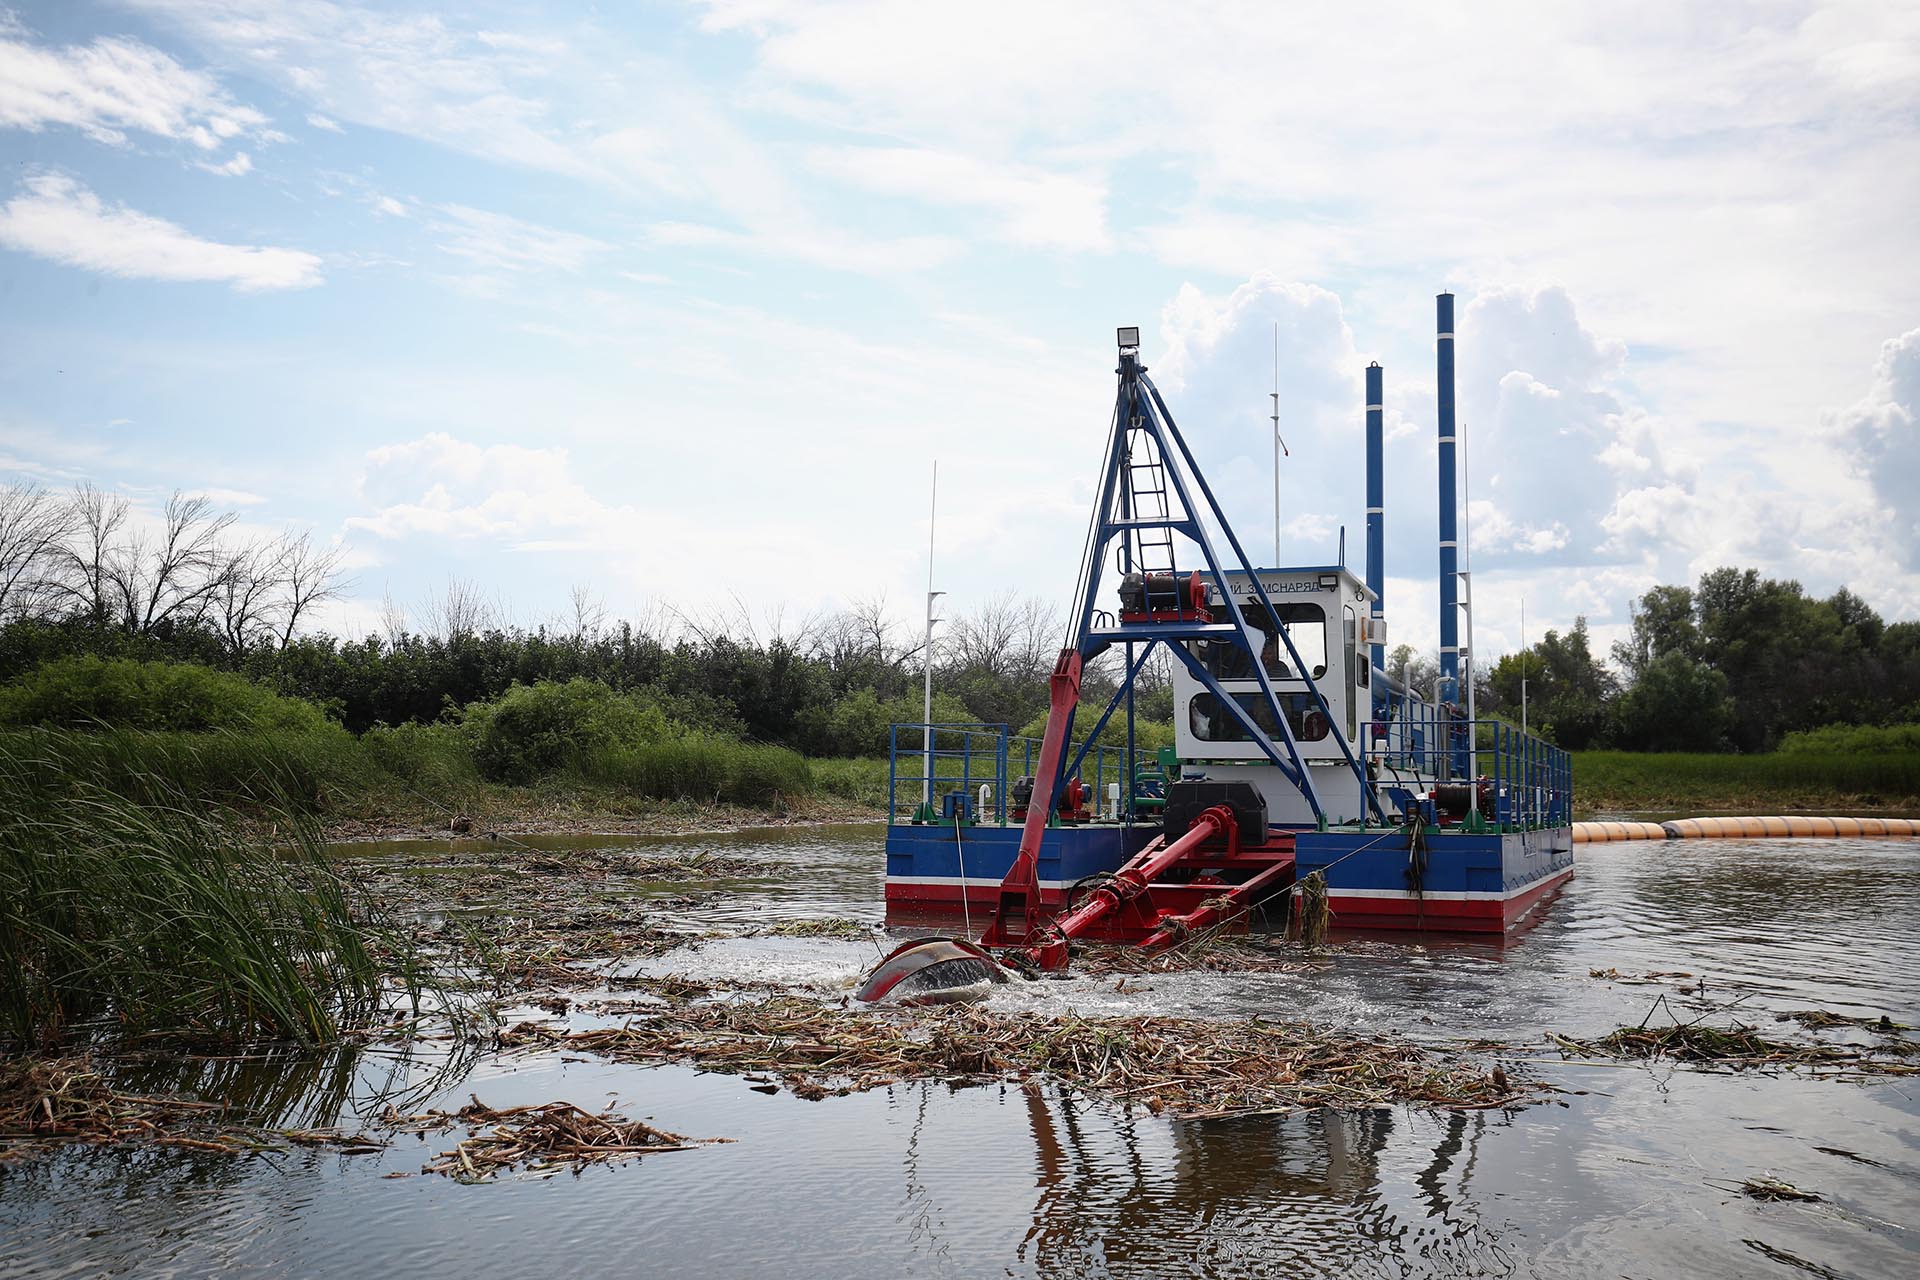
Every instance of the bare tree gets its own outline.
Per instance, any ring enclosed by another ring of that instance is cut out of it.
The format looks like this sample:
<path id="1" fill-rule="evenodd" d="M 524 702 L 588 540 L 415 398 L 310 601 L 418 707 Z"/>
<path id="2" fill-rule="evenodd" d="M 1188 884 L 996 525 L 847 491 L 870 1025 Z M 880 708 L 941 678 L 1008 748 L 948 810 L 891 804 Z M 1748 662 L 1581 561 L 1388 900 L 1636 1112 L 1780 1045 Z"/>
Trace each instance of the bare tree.
<path id="1" fill-rule="evenodd" d="M 584 641 L 596 637 L 606 624 L 606 611 L 603 603 L 591 587 L 585 584 L 577 584 L 570 589 L 570 602 L 572 610 L 572 634 L 576 639 Z"/>
<path id="2" fill-rule="evenodd" d="M 88 482 L 76 486 L 69 503 L 70 539 L 55 552 L 56 566 L 53 582 L 56 593 L 66 600 L 69 608 L 98 626 L 105 626 L 115 613 L 112 567 L 122 554 L 122 541 L 129 505 L 125 496 L 106 494 Z"/>
<path id="3" fill-rule="evenodd" d="M 289 644 L 300 623 L 318 605 L 336 597 L 345 585 L 339 572 L 341 551 L 337 546 L 317 547 L 307 532 L 296 536 L 288 534 L 280 541 L 277 562 L 281 587 L 279 643 L 283 649 Z"/>
<path id="4" fill-rule="evenodd" d="M 948 667 L 1002 679 L 1028 681 L 1044 679 L 1052 668 L 1059 651 L 1062 629 L 1057 608 L 1039 597 L 1015 598 L 1010 592 L 988 599 L 972 612 L 953 619 L 948 628 L 945 655 Z"/>
<path id="5" fill-rule="evenodd" d="M 75 527 L 73 505 L 33 484 L 0 486 L 0 619 L 34 614 L 44 607 L 55 592 L 68 541 Z"/>
<path id="6" fill-rule="evenodd" d="M 396 648 L 408 632 L 408 621 L 404 608 L 398 604 L 389 592 L 383 595 L 381 611 L 381 625 L 389 648 Z"/>
<path id="7" fill-rule="evenodd" d="M 426 610 L 431 631 L 447 640 L 475 635 L 493 625 L 497 617 L 497 611 L 486 599 L 478 586 L 469 580 L 454 577 L 449 579 L 442 599 L 429 603 Z"/>
<path id="8" fill-rule="evenodd" d="M 227 561 L 222 552 L 225 536 L 237 517 L 215 511 L 209 498 L 174 492 L 163 509 L 161 530 L 154 538 L 138 533 L 117 547 L 107 562 L 107 579 L 123 628 L 133 634 L 150 634 L 166 624 L 203 621 L 222 586 Z"/>
<path id="9" fill-rule="evenodd" d="M 229 651 L 236 657 L 243 656 L 254 641 L 274 635 L 274 619 L 279 607 L 283 571 L 279 545 L 252 543 L 226 550 L 213 601 L 213 611 Z"/>

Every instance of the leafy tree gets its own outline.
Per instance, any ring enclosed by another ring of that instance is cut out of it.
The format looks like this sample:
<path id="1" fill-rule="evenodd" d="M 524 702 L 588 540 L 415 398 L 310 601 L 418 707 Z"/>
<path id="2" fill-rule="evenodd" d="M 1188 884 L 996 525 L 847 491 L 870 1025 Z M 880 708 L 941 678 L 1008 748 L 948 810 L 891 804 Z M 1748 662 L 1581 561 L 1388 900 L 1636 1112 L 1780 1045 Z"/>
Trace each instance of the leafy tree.
<path id="1" fill-rule="evenodd" d="M 1714 751 L 1724 749 L 1732 713 L 1726 676 L 1680 651 L 1669 651 L 1651 661 L 1617 703 L 1618 745 L 1631 750 L 1666 751 Z"/>

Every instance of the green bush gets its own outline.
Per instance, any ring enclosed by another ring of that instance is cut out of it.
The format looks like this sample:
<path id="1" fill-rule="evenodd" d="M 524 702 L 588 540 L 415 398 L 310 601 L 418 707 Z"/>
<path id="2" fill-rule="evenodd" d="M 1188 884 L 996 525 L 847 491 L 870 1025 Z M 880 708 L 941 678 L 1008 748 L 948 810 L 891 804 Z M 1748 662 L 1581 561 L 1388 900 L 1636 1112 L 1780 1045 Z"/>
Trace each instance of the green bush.
<path id="1" fill-rule="evenodd" d="M 677 732 L 664 713 L 641 694 L 622 694 L 599 682 L 578 677 L 563 683 L 546 681 L 512 687 L 497 700 L 468 705 L 461 718 L 478 772 L 489 781 L 525 783 L 561 769 L 580 767 L 598 752 L 662 742 Z"/>
<path id="2" fill-rule="evenodd" d="M 1175 745 L 1175 730 L 1172 722 L 1159 722 L 1137 719 L 1135 723 L 1135 749 L 1145 761 L 1150 761 L 1158 747 Z M 1127 731 L 1123 708 L 1115 711 L 1097 739 L 1097 746 L 1125 752 Z M 1098 710 L 1083 707 L 1075 718 L 1075 749 L 1084 739 L 1084 732 L 1097 720 Z M 1043 713 L 1015 731 L 1016 735 L 1037 740 L 1044 737 L 1047 715 Z"/>
<path id="3" fill-rule="evenodd" d="M 369 767 L 414 787 L 439 793 L 476 784 L 480 780 L 468 742 L 459 726 L 444 724 L 426 725 L 409 723 L 397 727 L 377 726 L 359 737 L 359 748 Z"/>
<path id="4" fill-rule="evenodd" d="M 81 656 L 61 659 L 41 665 L 0 690 L 0 726 L 81 729 L 102 727 L 199 732 L 222 730 L 326 730 L 332 722 L 312 703 L 279 695 L 242 677 L 195 664 Z"/>
<path id="5" fill-rule="evenodd" d="M 807 760 L 788 749 L 704 736 L 689 736 L 647 744 L 602 748 L 580 763 L 580 773 L 588 780 L 646 797 L 748 805 L 767 805 L 797 799 L 810 793 L 814 786 Z"/>
<path id="6" fill-rule="evenodd" d="M 1785 735 L 1778 748 L 1779 752 L 1793 754 L 1829 754 L 1842 755 L 1851 753 L 1884 754 L 1902 752 L 1920 752 L 1920 723 L 1881 726 L 1837 724 Z"/>
<path id="7" fill-rule="evenodd" d="M 888 803 L 887 785 L 888 767 L 885 758 L 837 758 L 823 760 L 817 759 L 807 762 L 816 790 L 856 803 L 882 808 Z"/>

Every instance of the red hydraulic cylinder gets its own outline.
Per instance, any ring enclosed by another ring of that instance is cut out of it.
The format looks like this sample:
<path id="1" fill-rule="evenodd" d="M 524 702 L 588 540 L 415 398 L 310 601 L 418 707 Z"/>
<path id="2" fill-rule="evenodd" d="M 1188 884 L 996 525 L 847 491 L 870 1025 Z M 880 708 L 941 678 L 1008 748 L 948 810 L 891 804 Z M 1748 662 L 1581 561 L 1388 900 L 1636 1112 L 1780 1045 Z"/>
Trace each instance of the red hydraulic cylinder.
<path id="1" fill-rule="evenodd" d="M 1190 853 L 1219 836 L 1226 835 L 1231 850 L 1238 844 L 1238 825 L 1231 809 L 1223 805 L 1203 811 L 1184 835 L 1158 849 L 1150 846 L 1106 883 L 1093 890 L 1079 907 L 1056 923 L 1052 938 L 1028 949 L 1028 956 L 1041 970 L 1056 971 L 1067 966 L 1069 940 L 1082 935 L 1147 891 L 1149 885 L 1166 871 L 1182 862 Z"/>
<path id="2" fill-rule="evenodd" d="M 1226 917 L 1230 911 L 1241 909 L 1272 884 L 1294 873 L 1294 864 L 1289 861 L 1275 863 L 1243 883 L 1230 888 L 1189 914 L 1167 916 L 1151 935 L 1141 942 L 1141 947 L 1150 953 L 1181 944 L 1192 932 L 1210 927 Z"/>

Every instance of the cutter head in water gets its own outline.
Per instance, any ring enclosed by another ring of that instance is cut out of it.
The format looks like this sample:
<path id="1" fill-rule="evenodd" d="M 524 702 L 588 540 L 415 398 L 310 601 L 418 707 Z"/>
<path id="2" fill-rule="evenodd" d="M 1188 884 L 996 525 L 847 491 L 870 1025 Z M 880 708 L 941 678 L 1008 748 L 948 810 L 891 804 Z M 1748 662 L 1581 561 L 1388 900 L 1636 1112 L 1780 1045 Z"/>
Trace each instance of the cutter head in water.
<path id="1" fill-rule="evenodd" d="M 983 949 L 967 940 L 935 937 L 911 940 L 895 948 L 871 971 L 854 996 L 864 1003 L 921 1003 L 953 998 L 957 991 L 1010 981 L 1003 967 Z"/>

